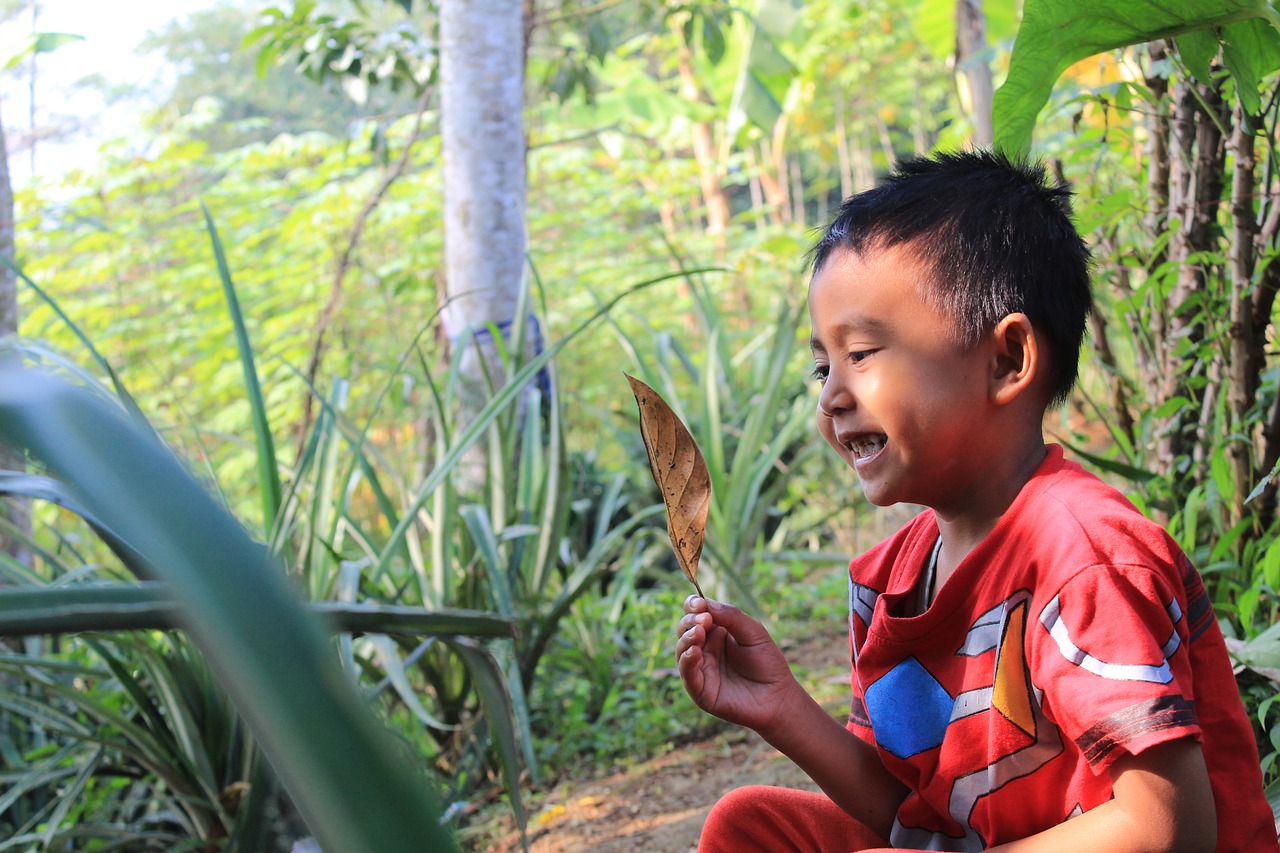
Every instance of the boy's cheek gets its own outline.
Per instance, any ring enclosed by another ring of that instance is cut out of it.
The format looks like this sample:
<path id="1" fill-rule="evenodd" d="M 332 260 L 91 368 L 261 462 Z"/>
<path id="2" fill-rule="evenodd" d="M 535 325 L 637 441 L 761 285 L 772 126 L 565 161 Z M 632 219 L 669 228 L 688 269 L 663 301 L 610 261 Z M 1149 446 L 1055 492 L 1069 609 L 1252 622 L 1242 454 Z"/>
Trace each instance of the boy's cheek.
<path id="1" fill-rule="evenodd" d="M 816 424 L 819 432 L 828 444 L 839 453 L 841 449 L 836 440 L 834 425 L 832 419 L 818 411 L 815 415 Z"/>

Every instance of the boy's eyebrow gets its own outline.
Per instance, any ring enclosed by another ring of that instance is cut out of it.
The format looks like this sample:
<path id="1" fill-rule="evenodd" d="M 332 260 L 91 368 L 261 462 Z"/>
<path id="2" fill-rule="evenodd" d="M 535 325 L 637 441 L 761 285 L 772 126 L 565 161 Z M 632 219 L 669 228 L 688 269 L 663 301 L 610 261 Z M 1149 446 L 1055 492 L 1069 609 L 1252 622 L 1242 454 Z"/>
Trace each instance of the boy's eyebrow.
<path id="1" fill-rule="evenodd" d="M 877 334 L 882 333 L 888 328 L 888 324 L 879 318 L 871 317 L 860 317 L 851 320 L 847 320 L 836 326 L 833 330 L 838 336 L 846 336 L 852 334 Z M 815 336 L 810 337 L 810 350 L 817 352 L 826 352 L 825 348 Z"/>

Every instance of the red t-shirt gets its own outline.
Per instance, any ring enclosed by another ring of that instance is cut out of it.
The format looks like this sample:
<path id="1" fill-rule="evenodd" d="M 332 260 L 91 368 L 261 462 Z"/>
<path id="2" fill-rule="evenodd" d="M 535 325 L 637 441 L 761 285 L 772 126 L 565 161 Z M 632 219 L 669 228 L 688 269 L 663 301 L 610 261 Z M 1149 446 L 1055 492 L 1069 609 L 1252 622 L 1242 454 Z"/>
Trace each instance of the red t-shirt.
<path id="1" fill-rule="evenodd" d="M 1278 850 L 1271 811 L 1263 795 L 1258 755 L 1218 625 L 1198 574 L 1168 535 L 1118 493 L 1050 446 L 1048 456 L 991 533 L 967 556 L 922 615 L 902 617 L 939 534 L 933 511 L 923 512 L 891 538 L 851 563 L 851 628 L 854 662 L 849 730 L 876 746 L 885 765 L 912 790 L 898 812 L 890 840 L 895 846 L 939 850 L 978 850 L 1035 834 L 1105 802 L 1112 796 L 1107 768 L 1118 756 L 1189 735 L 1202 743 L 1216 801 L 1220 853 Z"/>

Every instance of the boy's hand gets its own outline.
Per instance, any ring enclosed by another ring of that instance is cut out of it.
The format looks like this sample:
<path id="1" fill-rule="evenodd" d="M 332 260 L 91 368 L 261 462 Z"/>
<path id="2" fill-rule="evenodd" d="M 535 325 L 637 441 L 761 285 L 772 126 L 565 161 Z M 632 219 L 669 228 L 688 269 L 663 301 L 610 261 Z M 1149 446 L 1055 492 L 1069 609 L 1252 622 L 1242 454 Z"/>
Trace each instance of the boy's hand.
<path id="1" fill-rule="evenodd" d="M 761 624 L 735 607 L 692 594 L 684 603 L 685 614 L 678 623 L 677 662 L 686 691 L 700 708 L 724 720 L 749 727 L 766 736 L 775 723 L 786 719 L 785 706 L 796 698 L 796 691 L 806 700 L 781 651 Z"/>

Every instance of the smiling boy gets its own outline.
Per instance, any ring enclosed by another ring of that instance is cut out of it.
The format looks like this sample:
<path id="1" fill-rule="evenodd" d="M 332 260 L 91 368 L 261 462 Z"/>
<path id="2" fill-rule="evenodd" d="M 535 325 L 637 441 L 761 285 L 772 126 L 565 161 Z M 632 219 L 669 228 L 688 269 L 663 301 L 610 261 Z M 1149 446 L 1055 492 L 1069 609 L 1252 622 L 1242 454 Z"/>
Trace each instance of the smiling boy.
<path id="1" fill-rule="evenodd" d="M 1046 410 L 1070 393 L 1090 305 L 1088 252 L 1071 222 L 1068 190 L 1045 185 L 1043 170 L 977 151 L 904 162 L 880 187 L 849 199 L 816 247 L 809 296 L 820 433 L 853 469 L 869 502 L 927 507 L 898 533 L 850 564 L 852 699 L 847 723 L 836 722 L 802 689 L 761 623 L 728 605 L 691 595 L 678 626 L 677 658 L 684 685 L 699 708 L 755 730 L 809 774 L 823 794 L 763 787 L 741 788 L 718 802 L 703 829 L 701 851 L 957 850 L 1242 853 L 1278 850 L 1254 744 L 1218 626 L 1198 575 L 1171 539 L 1116 492 L 1045 444 L 1040 427 Z"/>

